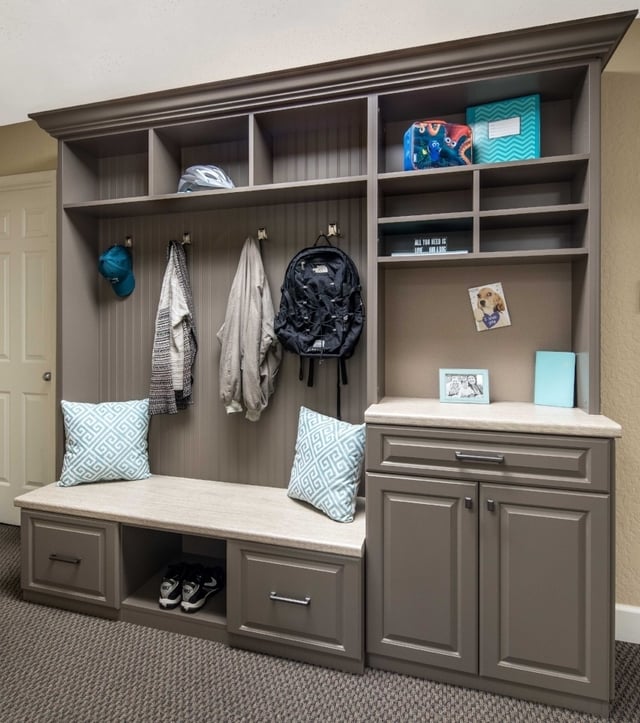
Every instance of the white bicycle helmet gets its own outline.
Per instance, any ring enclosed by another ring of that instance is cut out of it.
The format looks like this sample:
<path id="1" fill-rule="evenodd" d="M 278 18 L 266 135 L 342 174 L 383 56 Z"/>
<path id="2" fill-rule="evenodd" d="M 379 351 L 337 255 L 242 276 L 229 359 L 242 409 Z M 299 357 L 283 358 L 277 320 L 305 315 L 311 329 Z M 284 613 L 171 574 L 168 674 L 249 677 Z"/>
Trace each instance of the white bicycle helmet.
<path id="1" fill-rule="evenodd" d="M 182 193 L 221 188 L 235 188 L 234 184 L 225 172 L 220 168 L 214 165 L 195 165 L 187 168 L 180 179 L 177 192 Z"/>

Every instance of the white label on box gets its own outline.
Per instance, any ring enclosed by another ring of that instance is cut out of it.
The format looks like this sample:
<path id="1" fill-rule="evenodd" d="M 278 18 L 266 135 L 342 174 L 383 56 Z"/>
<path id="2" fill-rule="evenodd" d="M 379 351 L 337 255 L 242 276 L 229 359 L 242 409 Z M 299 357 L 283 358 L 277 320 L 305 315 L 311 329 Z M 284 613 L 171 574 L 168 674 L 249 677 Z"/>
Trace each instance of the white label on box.
<path id="1" fill-rule="evenodd" d="M 488 125 L 488 138 L 492 139 L 521 134 L 521 119 L 519 115 L 511 118 L 489 122 Z"/>

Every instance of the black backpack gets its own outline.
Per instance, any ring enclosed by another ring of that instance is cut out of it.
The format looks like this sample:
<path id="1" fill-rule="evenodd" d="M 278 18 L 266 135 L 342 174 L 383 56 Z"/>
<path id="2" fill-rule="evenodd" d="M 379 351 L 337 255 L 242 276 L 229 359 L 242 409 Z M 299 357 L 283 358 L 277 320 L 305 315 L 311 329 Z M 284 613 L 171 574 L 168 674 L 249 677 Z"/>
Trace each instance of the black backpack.
<path id="1" fill-rule="evenodd" d="M 321 234 L 313 245 L 298 252 L 289 262 L 281 289 L 280 307 L 274 321 L 275 331 L 284 348 L 300 357 L 300 380 L 304 377 L 303 359 L 309 358 L 308 386 L 313 386 L 313 364 L 315 359 L 338 358 L 337 395 L 337 415 L 340 419 L 340 385 L 347 383 L 345 360 L 352 356 L 364 324 L 365 314 L 358 271 L 352 259 L 341 249 L 332 245 L 327 237 Z M 327 245 L 318 245 L 319 239 L 324 239 Z"/>

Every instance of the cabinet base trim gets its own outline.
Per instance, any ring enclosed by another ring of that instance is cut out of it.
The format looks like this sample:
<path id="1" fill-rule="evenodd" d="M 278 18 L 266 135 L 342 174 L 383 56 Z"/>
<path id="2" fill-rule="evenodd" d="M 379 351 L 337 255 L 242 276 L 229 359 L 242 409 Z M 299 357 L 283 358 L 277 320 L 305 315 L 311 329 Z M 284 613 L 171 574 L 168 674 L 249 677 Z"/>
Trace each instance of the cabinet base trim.
<path id="1" fill-rule="evenodd" d="M 107 607 L 103 605 L 88 603 L 70 598 L 63 597 L 59 594 L 50 594 L 38 592 L 23 588 L 22 593 L 23 600 L 34 603 L 62 609 L 112 620 L 119 620 L 119 610 Z"/>
<path id="2" fill-rule="evenodd" d="M 513 684 L 469 674 L 447 671 L 437 668 L 414 664 L 379 655 L 367 655 L 366 664 L 370 667 L 435 681 L 503 695 L 582 712 L 602 717 L 608 717 L 610 709 L 610 702 L 559 693 L 551 690 L 534 688 L 517 684 Z"/>
<path id="3" fill-rule="evenodd" d="M 253 639 L 240 635 L 228 634 L 228 642 L 230 646 L 278 657 L 285 658 L 355 674 L 364 674 L 364 661 L 360 659 L 350 659 L 336 656 L 314 650 L 304 650 L 284 644 Z"/>
<path id="4" fill-rule="evenodd" d="M 617 604 L 615 608 L 615 639 L 625 642 L 640 644 L 640 607 L 621 604 Z"/>
<path id="5" fill-rule="evenodd" d="M 159 609 L 157 614 L 153 612 L 123 606 L 120 619 L 123 621 L 171 632 L 228 644 L 226 628 L 210 624 L 205 624 L 201 621 L 189 618 L 186 614 L 175 615 Z"/>

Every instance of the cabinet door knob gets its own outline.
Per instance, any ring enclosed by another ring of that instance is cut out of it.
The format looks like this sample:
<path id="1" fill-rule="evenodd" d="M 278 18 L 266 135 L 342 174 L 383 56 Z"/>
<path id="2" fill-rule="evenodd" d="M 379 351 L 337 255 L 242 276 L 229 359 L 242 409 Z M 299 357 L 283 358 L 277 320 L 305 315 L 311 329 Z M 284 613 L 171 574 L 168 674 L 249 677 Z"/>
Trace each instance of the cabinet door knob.
<path id="1" fill-rule="evenodd" d="M 464 499 L 464 505 L 466 509 L 472 509 L 473 507 L 473 501 L 472 497 L 466 496 Z"/>
<path id="2" fill-rule="evenodd" d="M 494 500 L 492 499 L 487 499 L 487 509 L 493 513 L 496 509 L 496 504 Z"/>

